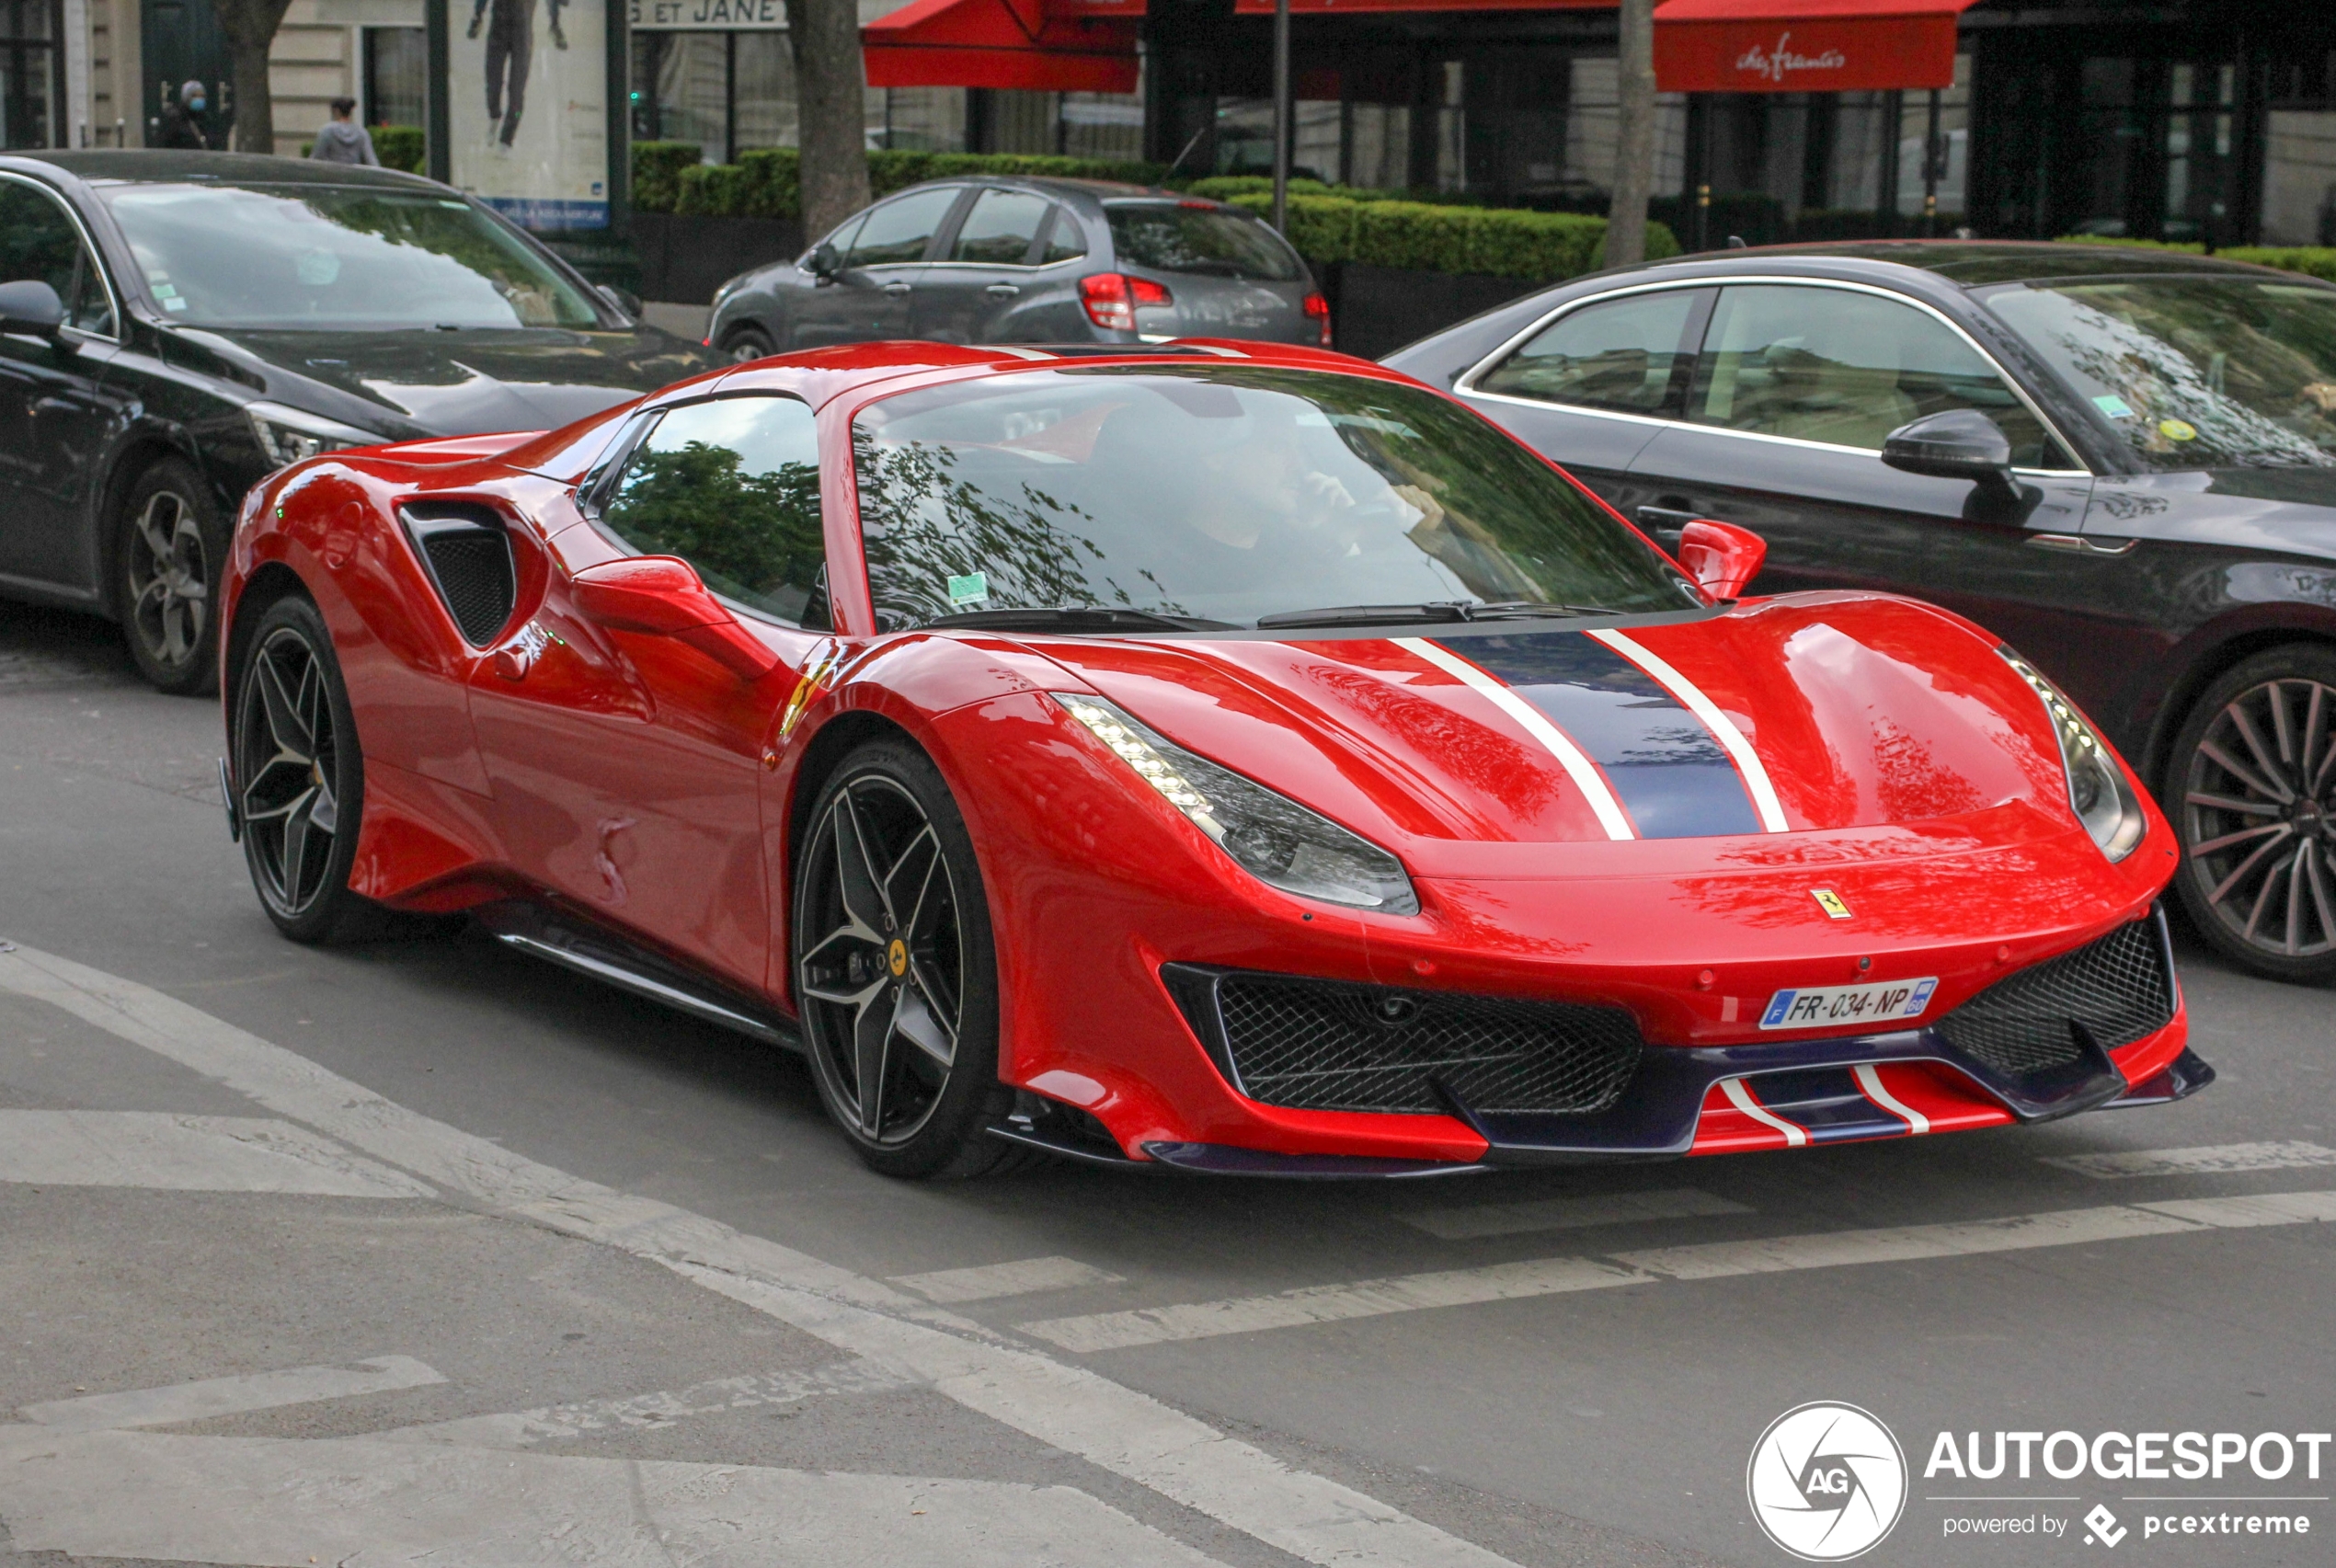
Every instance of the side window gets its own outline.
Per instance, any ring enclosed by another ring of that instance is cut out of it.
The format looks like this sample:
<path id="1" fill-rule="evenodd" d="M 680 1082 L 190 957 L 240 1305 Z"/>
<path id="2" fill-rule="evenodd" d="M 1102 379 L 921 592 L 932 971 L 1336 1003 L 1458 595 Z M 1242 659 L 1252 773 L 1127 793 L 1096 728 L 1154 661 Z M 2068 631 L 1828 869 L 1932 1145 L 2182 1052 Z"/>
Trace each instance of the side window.
<path id="1" fill-rule="evenodd" d="M 958 199 L 959 188 L 946 187 L 910 193 L 872 209 L 850 247 L 846 266 L 854 269 L 922 261 L 929 242 Z"/>
<path id="2" fill-rule="evenodd" d="M 951 261 L 996 265 L 1024 265 L 1050 206 L 1045 198 L 1028 193 L 991 189 L 981 191 L 959 229 L 948 258 Z"/>
<path id="3" fill-rule="evenodd" d="M 1082 226 L 1068 210 L 1058 206 L 1053 211 L 1040 254 L 1037 259 L 1040 265 L 1050 265 L 1087 255 L 1087 244 Z"/>
<path id="4" fill-rule="evenodd" d="M 815 419 L 808 406 L 795 398 L 754 395 L 687 405 L 667 411 L 629 455 L 600 504 L 600 521 L 642 554 L 677 555 L 692 563 L 712 591 L 765 614 L 815 630 L 830 629 Z"/>
<path id="5" fill-rule="evenodd" d="M 0 181 L 0 281 L 36 280 L 46 282 L 55 291 L 73 326 L 110 335 L 114 329 L 110 302 L 94 263 L 66 212 L 52 197 L 14 181 Z"/>
<path id="6" fill-rule="evenodd" d="M 1820 287 L 1741 286 L 1723 289 L 1708 330 L 1689 403 L 1689 418 L 1721 427 L 1878 451 L 1889 432 L 1919 417 L 1950 409 L 1975 408 L 1995 420 L 2011 443 L 2014 464 L 2030 467 L 2074 467 L 1986 359 L 1941 322 L 1915 307 L 1862 292 Z"/>
<path id="7" fill-rule="evenodd" d="M 859 232 L 865 222 L 865 213 L 853 217 L 830 234 L 822 243 L 830 246 L 839 258 L 847 258 Z M 807 251 L 798 265 L 807 269 L 810 255 L 818 248 L 815 245 L 810 251 Z"/>
<path id="8" fill-rule="evenodd" d="M 1633 295 L 1574 310 L 1552 324 L 1474 383 L 1478 390 L 1596 408 L 1646 414 L 1670 413 L 1675 371 L 1695 348 L 1688 338 L 1706 291 L 1679 289 Z"/>

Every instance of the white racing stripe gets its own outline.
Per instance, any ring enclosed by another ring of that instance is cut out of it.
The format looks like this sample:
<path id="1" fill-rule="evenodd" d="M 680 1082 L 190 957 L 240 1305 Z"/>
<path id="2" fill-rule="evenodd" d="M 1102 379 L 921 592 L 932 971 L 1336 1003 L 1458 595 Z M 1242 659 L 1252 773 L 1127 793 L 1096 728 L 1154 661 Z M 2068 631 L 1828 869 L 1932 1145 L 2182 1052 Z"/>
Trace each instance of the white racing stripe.
<path id="1" fill-rule="evenodd" d="M 1786 832 L 1790 829 L 1771 782 L 1758 753 L 1733 720 L 1674 667 L 1620 631 L 1597 628 L 1587 633 L 1641 668 L 1699 718 L 1734 759 L 1768 833 Z"/>
<path id="2" fill-rule="evenodd" d="M 1597 766 L 1558 728 L 1513 690 L 1473 664 L 1425 638 L 1397 637 L 1391 642 L 1440 669 L 1486 697 L 1526 729 L 1554 755 L 1584 795 L 1610 841 L 1631 840 L 1637 835 Z"/>
<path id="3" fill-rule="evenodd" d="M 250 1412 L 445 1383 L 447 1379 L 425 1364 L 409 1356 L 391 1356 L 358 1361 L 353 1368 L 315 1366 L 45 1402 L 24 1407 L 20 1414 L 50 1430 L 86 1431 L 174 1425 Z"/>
<path id="4" fill-rule="evenodd" d="M 1873 1066 L 1862 1064 L 1854 1068 L 1854 1075 L 1861 1089 L 1874 1103 L 1907 1122 L 1911 1135 L 1923 1135 L 1930 1132 L 1930 1124 L 1925 1116 L 1902 1103 L 1889 1093 Z"/>
<path id="5" fill-rule="evenodd" d="M 52 1186 L 112 1186 L 166 1190 L 240 1192 L 397 1198 L 433 1196 L 429 1187 L 281 1120 L 116 1111 L 0 1109 L 0 1182 Z"/>
<path id="6" fill-rule="evenodd" d="M 2041 1158 L 2041 1162 L 2098 1179 L 2216 1173 L 2336 1165 L 2336 1150 L 2304 1141 L 2268 1141 L 2175 1149 L 2098 1153 Z"/>
<path id="7" fill-rule="evenodd" d="M 1778 1116 L 1758 1103 L 1745 1086 L 1739 1078 L 1722 1080 L 1721 1087 L 1725 1096 L 1735 1108 L 1753 1119 L 1782 1134 L 1790 1147 L 1804 1147 L 1810 1141 L 1806 1130 L 1795 1124 Z"/>
<path id="8" fill-rule="evenodd" d="M 974 1322 L 922 1304 L 888 1286 L 663 1202 L 624 1194 L 532 1161 L 384 1099 L 359 1084 L 159 991 L 28 948 L 0 953 L 0 987 L 50 1004 L 247 1095 L 260 1104 L 486 1206 L 645 1258 L 853 1354 L 877 1360 L 1014 1429 L 1091 1461 L 1304 1561 L 1341 1568 L 1511 1568 L 1505 1559 L 1357 1491 L 1299 1469 L 1143 1394 L 1089 1371 L 1008 1344 Z M 30 1544 L 6 1498 L 0 1501 L 20 1550 Z M 85 1555 L 155 1556 L 155 1551 L 78 1550 Z"/>

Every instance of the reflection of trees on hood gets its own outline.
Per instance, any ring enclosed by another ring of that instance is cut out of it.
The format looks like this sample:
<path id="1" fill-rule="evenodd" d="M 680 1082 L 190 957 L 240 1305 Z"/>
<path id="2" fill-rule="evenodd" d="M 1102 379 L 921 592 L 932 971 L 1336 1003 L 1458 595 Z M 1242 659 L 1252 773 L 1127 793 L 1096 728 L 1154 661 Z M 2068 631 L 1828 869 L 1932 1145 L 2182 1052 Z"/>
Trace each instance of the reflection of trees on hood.
<path id="1" fill-rule="evenodd" d="M 1140 599 L 1106 572 L 1096 586 L 1086 572 L 1105 563 L 1105 552 L 1075 524 L 1096 524 L 1091 514 L 1025 479 L 1014 502 L 950 475 L 960 455 L 953 448 L 914 441 L 881 445 L 865 430 L 854 430 L 854 456 L 860 482 L 861 522 L 872 598 L 888 625 L 898 616 L 918 623 L 966 609 L 1090 606 L 1139 608 L 1168 614 L 1190 613 L 1171 600 L 1151 570 L 1139 570 Z M 953 604 L 947 579 L 979 573 L 987 580 L 985 603 Z"/>
<path id="2" fill-rule="evenodd" d="M 611 522 L 631 541 L 689 559 L 715 590 L 764 599 L 790 586 L 799 589 L 813 582 L 825 558 L 818 469 L 811 464 L 787 464 L 770 473 L 743 474 L 739 452 L 693 441 L 678 450 L 639 453 L 625 476 L 622 493 L 612 509 Z"/>

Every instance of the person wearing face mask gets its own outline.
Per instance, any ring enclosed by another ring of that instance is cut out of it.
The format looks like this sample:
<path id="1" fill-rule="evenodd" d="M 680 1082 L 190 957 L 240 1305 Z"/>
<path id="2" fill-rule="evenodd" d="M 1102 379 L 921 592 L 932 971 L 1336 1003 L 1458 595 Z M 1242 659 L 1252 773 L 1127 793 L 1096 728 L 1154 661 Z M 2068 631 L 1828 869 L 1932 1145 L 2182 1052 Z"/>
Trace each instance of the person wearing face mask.
<path id="1" fill-rule="evenodd" d="M 167 106 L 161 116 L 159 146 L 171 149 L 211 150 L 213 144 L 202 123 L 201 117 L 207 108 L 207 95 L 204 84 L 198 80 L 189 80 L 181 86 L 175 102 Z"/>

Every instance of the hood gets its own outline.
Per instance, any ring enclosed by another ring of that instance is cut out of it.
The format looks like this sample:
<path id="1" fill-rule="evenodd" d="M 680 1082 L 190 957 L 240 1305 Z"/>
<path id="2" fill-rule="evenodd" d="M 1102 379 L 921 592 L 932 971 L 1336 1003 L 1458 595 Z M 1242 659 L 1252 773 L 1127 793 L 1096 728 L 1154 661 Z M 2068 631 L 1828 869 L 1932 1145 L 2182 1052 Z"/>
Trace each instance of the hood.
<path id="1" fill-rule="evenodd" d="M 651 328 L 600 332 L 542 329 L 363 332 L 218 331 L 208 333 L 260 361 L 269 397 L 398 439 L 560 428 L 609 406 L 720 365 L 701 347 Z"/>
<path id="2" fill-rule="evenodd" d="M 1815 834 L 1923 843 L 1963 843 L 1983 813 L 1995 838 L 2015 818 L 2037 835 L 2081 831 L 2067 806 L 2065 768 L 2043 705 L 1980 631 L 1937 609 L 1877 594 L 1812 594 L 1640 622 L 1422 627 L 1417 635 L 1338 640 L 1048 641 L 1043 651 L 1166 736 L 1396 846 L 1415 864 L 1469 875 L 1529 875 L 1556 865 L 1655 868 L 1643 841 L 1699 841 L 1698 855 L 1773 857 L 1793 842 L 1816 854 Z M 1596 857 L 1536 858 L 1529 845 L 1606 846 Z"/>

